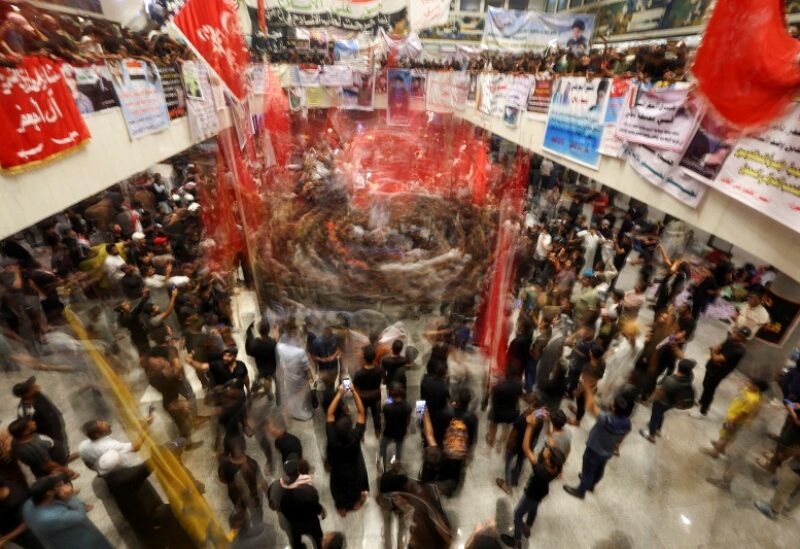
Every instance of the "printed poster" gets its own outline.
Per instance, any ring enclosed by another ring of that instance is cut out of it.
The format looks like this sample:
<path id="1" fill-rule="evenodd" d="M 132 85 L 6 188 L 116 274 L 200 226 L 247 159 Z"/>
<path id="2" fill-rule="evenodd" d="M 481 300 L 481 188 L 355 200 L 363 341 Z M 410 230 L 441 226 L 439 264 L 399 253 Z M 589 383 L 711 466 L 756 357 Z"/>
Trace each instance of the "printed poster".
<path id="1" fill-rule="evenodd" d="M 467 102 L 475 102 L 478 95 L 478 88 L 479 84 L 478 82 L 479 78 L 479 74 L 475 73 L 470 73 L 469 78 L 467 98 Z"/>
<path id="2" fill-rule="evenodd" d="M 566 77 L 555 80 L 545 131 L 543 148 L 554 154 L 564 157 L 594 169 L 598 169 L 600 158 L 599 148 L 604 126 L 605 112 L 608 99 L 608 79 L 593 79 L 589 81 L 584 77 Z"/>
<path id="3" fill-rule="evenodd" d="M 170 119 L 174 119 L 186 115 L 186 101 L 184 88 L 182 83 L 180 70 L 177 65 L 157 63 L 156 65 L 160 76 Z"/>
<path id="4" fill-rule="evenodd" d="M 429 71 L 427 77 L 426 106 L 426 110 L 431 112 L 450 113 L 454 112 L 455 96 L 455 89 L 453 83 L 453 79 L 458 75 L 463 73 L 452 73 L 448 71 Z"/>
<path id="5" fill-rule="evenodd" d="M 426 80 L 428 71 L 424 70 L 413 69 L 411 72 L 411 97 L 417 99 L 425 99 L 426 87 Z"/>
<path id="6" fill-rule="evenodd" d="M 727 159 L 713 184 L 714 188 L 734 198 L 785 225 L 796 232 L 800 232 L 800 104 L 795 104 L 789 114 L 760 135 L 744 138 L 739 141 Z"/>
<path id="7" fill-rule="evenodd" d="M 351 67 L 343 65 L 325 65 L 320 68 L 319 79 L 319 83 L 321 86 L 332 87 L 344 87 L 353 85 L 353 70 Z"/>
<path id="8" fill-rule="evenodd" d="M 488 115 L 492 115 L 497 108 L 498 101 L 497 92 L 502 76 L 494 73 L 481 73 L 478 79 L 478 95 L 477 102 L 479 111 Z"/>
<path id="9" fill-rule="evenodd" d="M 368 110 L 373 110 L 373 103 L 375 83 L 374 73 L 372 71 L 368 72 L 364 72 L 359 70 L 352 70 L 352 86 L 343 87 L 340 105 L 341 109 Z"/>
<path id="10" fill-rule="evenodd" d="M 642 145 L 634 145 L 624 144 L 623 148 L 624 156 L 633 169 L 649 182 L 688 206 L 696 209 L 705 193 L 707 186 L 684 174 L 679 167 L 680 153 L 651 149 Z"/>
<path id="11" fill-rule="evenodd" d="M 417 32 L 424 29 L 443 25 L 448 22 L 450 7 L 450 0 L 408 0 L 408 15 L 409 25 L 412 30 Z"/>
<path id="12" fill-rule="evenodd" d="M 3 145 L 0 149 L 0 169 L 7 173 L 18 173 L 38 166 L 47 161 L 74 151 L 90 139 L 89 131 L 78 109 L 63 75 L 60 63 L 41 56 L 24 56 L 15 68 L 0 68 L 0 91 L 2 98 L 0 109 L 0 131 L 3 137 Z"/>
<path id="13" fill-rule="evenodd" d="M 707 113 L 702 119 L 684 154 L 680 164 L 688 175 L 696 178 L 704 183 L 709 184 L 717 177 L 725 161 L 736 143 L 734 133 L 726 129 L 725 125 L 717 122 L 711 114 Z"/>
<path id="14" fill-rule="evenodd" d="M 452 97 L 453 95 L 453 108 L 457 111 L 462 111 L 466 106 L 468 99 L 470 79 L 467 73 L 460 71 L 451 73 L 451 81 L 453 88 Z"/>
<path id="15" fill-rule="evenodd" d="M 589 52 L 590 46 L 589 40 L 593 33 L 595 16 L 588 14 L 545 14 L 533 11 L 508 10 L 501 8 L 489 7 L 486 16 L 483 36 L 481 44 L 482 48 L 512 52 L 536 50 L 545 50 L 554 43 L 563 49 L 567 49 L 577 55 Z"/>
<path id="16" fill-rule="evenodd" d="M 210 82 L 207 71 L 204 64 L 190 61 L 183 62 L 182 69 L 184 76 L 189 75 L 189 77 L 198 88 L 199 93 L 197 93 L 187 101 L 187 107 L 190 135 L 193 142 L 203 141 L 217 134 L 219 130 L 219 125 Z"/>
<path id="17" fill-rule="evenodd" d="M 122 111 L 131 139 L 136 139 L 168 129 L 170 120 L 166 102 L 159 74 L 154 64 L 136 60 L 129 59 L 119 61 L 109 62 L 107 66 L 111 75 L 113 85 L 120 102 Z"/>
<path id="18" fill-rule="evenodd" d="M 410 107 L 411 95 L 411 71 L 408 69 L 389 69 L 387 72 L 387 125 L 392 125 L 405 126 L 410 125 L 411 119 L 411 111 Z"/>
<path id="19" fill-rule="evenodd" d="M 102 64 L 85 67 L 74 67 L 65 63 L 60 67 L 78 108 L 81 114 L 87 114 L 119 106 L 107 68 Z"/>
<path id="20" fill-rule="evenodd" d="M 643 86 L 630 86 L 618 118 L 615 135 L 619 139 L 648 146 L 654 148 L 672 151 L 683 151 L 696 127 L 700 112 L 692 113 L 687 107 L 688 88 L 656 89 L 645 90 Z"/>
<path id="21" fill-rule="evenodd" d="M 250 84 L 250 88 L 253 94 L 258 95 L 265 95 L 267 87 L 267 71 L 269 71 L 269 65 L 262 63 L 256 63 L 248 65 L 248 79 Z"/>
<path id="22" fill-rule="evenodd" d="M 532 82 L 534 78 L 528 75 L 517 75 L 506 78 L 505 103 L 503 114 L 503 120 L 506 125 L 513 128 L 518 126 L 521 113 L 525 112 Z"/>
<path id="23" fill-rule="evenodd" d="M 302 89 L 305 91 L 304 104 L 306 108 L 322 108 L 326 106 L 325 97 L 325 88 L 319 87 L 308 87 Z"/>
<path id="24" fill-rule="evenodd" d="M 621 158 L 623 153 L 623 142 L 615 136 L 616 124 L 629 88 L 632 84 L 630 80 L 622 78 L 615 78 L 610 81 L 609 99 L 605 117 L 605 125 L 601 139 L 599 150 L 602 155 L 618 158 Z"/>
<path id="25" fill-rule="evenodd" d="M 553 80 L 548 78 L 540 78 L 536 77 L 533 81 L 528 99 L 527 108 L 528 112 L 546 115 L 549 109 L 553 84 Z"/>

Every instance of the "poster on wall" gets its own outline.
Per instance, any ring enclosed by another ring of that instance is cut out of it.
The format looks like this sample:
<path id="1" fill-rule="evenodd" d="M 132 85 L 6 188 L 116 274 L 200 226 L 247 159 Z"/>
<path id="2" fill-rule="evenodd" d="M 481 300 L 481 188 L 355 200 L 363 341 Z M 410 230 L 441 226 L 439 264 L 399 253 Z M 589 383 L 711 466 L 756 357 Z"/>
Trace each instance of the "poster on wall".
<path id="1" fill-rule="evenodd" d="M 480 112 L 487 115 L 492 115 L 497 108 L 499 101 L 496 93 L 503 77 L 500 75 L 492 73 L 480 73 L 478 80 L 477 105 Z"/>
<path id="2" fill-rule="evenodd" d="M 182 68 L 183 74 L 189 76 L 198 88 L 200 93 L 191 98 L 187 103 L 189 128 L 192 141 L 196 143 L 207 139 L 217 134 L 219 130 L 219 125 L 210 81 L 204 64 L 188 61 L 183 63 Z"/>
<path id="3" fill-rule="evenodd" d="M 713 184 L 714 188 L 734 198 L 785 225 L 796 232 L 800 232 L 800 134 L 800 104 L 795 104 L 789 114 L 767 130 L 758 135 L 741 139 L 727 158 Z"/>
<path id="4" fill-rule="evenodd" d="M 598 169 L 600 158 L 599 147 L 603 129 L 608 95 L 609 79 L 594 79 L 590 81 L 583 77 L 567 77 L 555 80 L 545 131 L 543 148 L 553 153 L 594 169 Z"/>
<path id="5" fill-rule="evenodd" d="M 475 102 L 477 98 L 478 94 L 479 78 L 479 74 L 475 73 L 470 73 L 468 76 L 469 79 L 468 84 L 467 102 Z"/>
<path id="6" fill-rule="evenodd" d="M 688 206 L 696 210 L 706 191 L 706 185 L 684 174 L 679 168 L 680 153 L 652 149 L 642 145 L 634 145 L 624 144 L 623 149 L 623 154 L 630 166 L 645 179 L 649 182 Z"/>
<path id="7" fill-rule="evenodd" d="M 0 88 L 3 98 L 0 110 L 0 128 L 3 138 L 3 145 L 0 149 L 0 169 L 6 173 L 17 173 L 30 169 L 74 151 L 90 139 L 89 131 L 79 111 L 61 70 L 61 64 L 41 56 L 24 56 L 14 68 L 0 68 Z"/>
<path id="8" fill-rule="evenodd" d="M 410 100 L 411 102 L 411 71 L 408 69 L 389 69 L 387 72 L 387 125 L 405 126 L 410 125 L 411 117 Z"/>
<path id="9" fill-rule="evenodd" d="M 632 85 L 630 80 L 621 78 L 615 78 L 611 80 L 608 104 L 605 117 L 605 124 L 602 135 L 599 150 L 602 155 L 618 158 L 621 158 L 623 151 L 623 142 L 615 136 L 615 126 L 622 108 L 623 103 L 629 88 Z"/>
<path id="10" fill-rule="evenodd" d="M 363 72 L 359 70 L 352 70 L 352 85 L 342 88 L 340 108 L 344 109 L 363 110 L 373 110 L 373 102 L 375 83 L 374 72 Z"/>
<path id="11" fill-rule="evenodd" d="M 526 110 L 533 77 L 529 75 L 515 75 L 506 80 L 507 86 L 505 92 L 505 104 L 503 114 L 503 120 L 506 125 L 514 128 L 518 126 L 521 113 Z"/>
<path id="12" fill-rule="evenodd" d="M 414 31 L 419 31 L 428 28 L 440 26 L 446 24 L 448 21 L 450 9 L 450 0 L 408 0 L 408 20 L 410 28 Z"/>
<path id="13" fill-rule="evenodd" d="M 426 79 L 429 71 L 414 69 L 411 72 L 411 97 L 418 99 L 425 99 L 426 87 Z"/>
<path id="14" fill-rule="evenodd" d="M 718 123 L 715 117 L 708 113 L 702 118 L 696 131 L 690 141 L 681 161 L 681 165 L 689 176 L 694 177 L 704 183 L 709 184 L 717 177 L 724 163 L 734 146 L 736 141 L 733 132 L 726 129 L 722 123 Z"/>
<path id="15" fill-rule="evenodd" d="M 168 129 L 170 120 L 159 75 L 155 65 L 143 61 L 128 59 L 107 63 L 113 84 L 120 102 L 122 111 L 131 139 L 138 139 L 145 136 Z"/>
<path id="16" fill-rule="evenodd" d="M 701 112 L 690 112 L 687 104 L 688 88 L 656 89 L 646 90 L 642 85 L 630 87 L 620 110 L 615 132 L 615 136 L 619 139 L 648 146 L 654 148 L 672 151 L 683 151 L 696 127 Z"/>
<path id="17" fill-rule="evenodd" d="M 454 111 L 455 98 L 456 90 L 453 81 L 460 73 L 453 73 L 446 71 L 430 71 L 427 76 L 426 106 L 426 110 L 430 112 L 451 113 Z"/>
<path id="18" fill-rule="evenodd" d="M 334 87 L 347 87 L 353 85 L 353 70 L 351 67 L 343 65 L 325 65 L 320 68 L 319 77 L 319 83 L 321 86 Z"/>
<path id="19" fill-rule="evenodd" d="M 181 79 L 180 73 L 176 65 L 157 63 L 156 65 L 160 76 L 170 119 L 174 119 L 186 115 L 186 105 L 185 94 Z"/>
<path id="20" fill-rule="evenodd" d="M 589 40 L 594 30 L 594 15 L 572 13 L 568 14 L 550 15 L 532 11 L 507 10 L 502 8 L 488 7 L 481 46 L 485 49 L 493 49 L 511 52 L 547 49 L 555 41 L 557 45 L 576 54 L 589 53 Z"/>
<path id="21" fill-rule="evenodd" d="M 61 68 L 64 77 L 81 114 L 87 114 L 119 106 L 107 68 L 103 65 L 93 65 L 85 67 L 74 67 L 64 62 Z"/>
<path id="22" fill-rule="evenodd" d="M 769 314 L 770 322 L 765 325 L 757 332 L 756 337 L 762 341 L 774 347 L 783 347 L 787 336 L 793 332 L 795 326 L 800 318 L 800 303 L 795 302 L 784 298 L 777 295 L 768 289 L 763 298 L 762 303 Z"/>
<path id="23" fill-rule="evenodd" d="M 537 78 L 533 80 L 527 104 L 527 111 L 530 113 L 536 113 L 541 115 L 545 115 L 542 119 L 546 119 L 546 115 L 549 110 L 553 83 L 553 79 Z"/>
<path id="24" fill-rule="evenodd" d="M 453 100 L 453 108 L 457 111 L 462 111 L 466 106 L 468 98 L 470 79 L 467 73 L 459 71 L 451 73 L 451 81 L 453 88 L 452 94 Z"/>
<path id="25" fill-rule="evenodd" d="M 256 95 L 262 95 L 266 94 L 267 84 L 267 74 L 270 69 L 268 64 L 262 63 L 253 63 L 248 66 L 247 75 L 248 73 L 248 79 L 252 93 Z"/>
<path id="26" fill-rule="evenodd" d="M 408 11 L 405 2 L 394 0 L 354 0 L 318 1 L 310 2 L 302 0 L 267 0 L 268 16 L 268 27 L 332 27 L 353 31 L 370 31 L 378 27 L 397 33 L 407 26 Z"/>

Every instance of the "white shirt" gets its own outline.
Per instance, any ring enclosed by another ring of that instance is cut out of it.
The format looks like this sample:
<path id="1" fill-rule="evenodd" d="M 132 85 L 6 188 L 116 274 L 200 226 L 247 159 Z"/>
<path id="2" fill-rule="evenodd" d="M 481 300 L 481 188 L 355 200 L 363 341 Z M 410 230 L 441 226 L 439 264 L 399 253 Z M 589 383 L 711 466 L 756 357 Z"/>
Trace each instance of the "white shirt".
<path id="1" fill-rule="evenodd" d="M 585 249 L 584 264 L 583 270 L 585 271 L 594 269 L 594 260 L 599 242 L 603 240 L 602 234 L 598 233 L 592 234 L 589 230 L 584 230 L 577 233 L 577 236 L 582 238 Z"/>
<path id="2" fill-rule="evenodd" d="M 750 340 L 754 337 L 759 329 L 770 321 L 769 315 L 765 308 L 760 304 L 753 308 L 746 302 L 739 311 L 739 314 L 735 322 L 735 327 L 738 328 L 746 327 L 750 329 L 751 333 Z"/>
<path id="3" fill-rule="evenodd" d="M 117 451 L 120 455 L 120 467 L 128 467 L 140 464 L 141 460 L 136 452 L 134 452 L 132 444 L 115 440 L 108 435 L 97 440 L 93 440 L 87 439 L 81 442 L 78 448 L 79 457 L 93 470 L 102 475 L 111 471 L 100 470 L 97 464 L 102 455 L 111 450 Z"/>
<path id="4" fill-rule="evenodd" d="M 103 267 L 106 277 L 112 282 L 118 282 L 124 275 L 122 268 L 126 263 L 124 259 L 119 255 L 108 255 L 104 261 Z"/>
<path id="5" fill-rule="evenodd" d="M 550 250 L 552 239 L 551 235 L 543 232 L 538 235 L 539 236 L 537 240 L 534 257 L 535 260 L 540 261 L 546 259 L 548 254 Z"/>

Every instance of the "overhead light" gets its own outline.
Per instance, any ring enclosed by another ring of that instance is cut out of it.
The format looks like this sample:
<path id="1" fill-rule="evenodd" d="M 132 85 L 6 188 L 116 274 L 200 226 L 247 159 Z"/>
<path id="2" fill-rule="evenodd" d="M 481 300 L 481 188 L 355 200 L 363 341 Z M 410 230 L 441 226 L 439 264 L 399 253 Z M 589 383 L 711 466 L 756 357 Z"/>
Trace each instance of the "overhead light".
<path id="1" fill-rule="evenodd" d="M 682 514 L 681 513 L 680 518 L 681 522 L 685 525 L 691 525 L 692 522 L 691 521 L 688 517 Z"/>

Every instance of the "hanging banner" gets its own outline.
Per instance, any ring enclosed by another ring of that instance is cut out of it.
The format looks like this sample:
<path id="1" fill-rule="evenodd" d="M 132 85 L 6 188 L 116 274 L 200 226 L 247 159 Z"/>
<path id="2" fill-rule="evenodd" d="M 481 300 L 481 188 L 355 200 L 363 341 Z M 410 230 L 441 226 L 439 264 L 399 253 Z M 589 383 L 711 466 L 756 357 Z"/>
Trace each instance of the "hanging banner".
<path id="1" fill-rule="evenodd" d="M 156 65 L 162 85 L 164 95 L 170 119 L 174 119 L 186 115 L 186 105 L 185 94 L 178 68 L 174 65 L 169 64 L 156 63 Z"/>
<path id="2" fill-rule="evenodd" d="M 649 182 L 695 210 L 705 194 L 706 186 L 683 173 L 679 168 L 680 153 L 651 149 L 641 145 L 627 145 L 623 146 L 623 154 L 633 169 Z"/>
<path id="3" fill-rule="evenodd" d="M 107 68 L 103 65 L 93 65 L 86 67 L 74 67 L 64 62 L 61 67 L 62 72 L 69 87 L 76 104 L 81 114 L 87 114 L 119 106 Z"/>
<path id="4" fill-rule="evenodd" d="M 248 65 L 248 79 L 252 93 L 256 95 L 265 95 L 267 90 L 267 75 L 269 70 L 269 65 L 262 63 L 256 63 Z"/>
<path id="5" fill-rule="evenodd" d="M 770 321 L 757 332 L 756 337 L 762 341 L 774 347 L 783 347 L 786 339 L 793 331 L 800 317 L 800 303 L 786 299 L 777 295 L 768 289 L 763 298 L 762 303 L 769 314 Z"/>
<path id="6" fill-rule="evenodd" d="M 411 74 L 411 85 L 410 92 L 412 98 L 421 99 L 425 100 L 426 86 L 426 82 L 428 71 L 416 69 L 412 69 Z"/>
<path id="7" fill-rule="evenodd" d="M 453 79 L 458 73 L 454 73 L 443 71 L 430 71 L 427 76 L 426 106 L 426 110 L 431 112 L 450 113 L 454 112 L 454 107 L 455 99 L 454 94 Z"/>
<path id="8" fill-rule="evenodd" d="M 468 90 L 467 99 L 468 102 L 475 102 L 479 93 L 478 94 L 479 86 L 479 74 L 475 73 L 470 73 L 468 78 L 469 78 Z"/>
<path id="9" fill-rule="evenodd" d="M 131 139 L 138 139 L 144 136 L 162 131 L 168 128 L 170 120 L 159 75 L 155 65 L 136 60 L 129 59 L 107 63 L 113 84 L 120 102 L 122 111 Z"/>
<path id="10" fill-rule="evenodd" d="M 219 132 L 219 125 L 211 87 L 206 68 L 204 64 L 188 61 L 183 63 L 182 68 L 185 80 L 192 80 L 200 93 L 195 93 L 187 102 L 189 128 L 192 141 L 196 143 L 211 138 Z"/>
<path id="11" fill-rule="evenodd" d="M 714 188 L 730 196 L 780 222 L 796 232 L 800 232 L 800 130 L 800 104 L 795 104 L 789 114 L 760 135 L 740 139 L 727 159 L 713 184 Z"/>
<path id="12" fill-rule="evenodd" d="M 296 74 L 296 81 L 300 87 L 318 87 L 320 83 L 319 79 L 320 71 L 319 67 L 309 68 L 302 68 L 295 66 Z"/>
<path id="13" fill-rule="evenodd" d="M 594 29 L 594 15 L 584 14 L 570 14 L 548 15 L 533 11 L 508 10 L 501 8 L 489 7 L 486 16 L 483 36 L 481 46 L 486 49 L 495 49 L 512 52 L 548 49 L 554 43 L 564 49 L 568 49 L 574 54 L 589 54 L 589 41 Z"/>
<path id="14" fill-rule="evenodd" d="M 355 69 L 352 73 L 352 86 L 342 87 L 342 92 L 340 108 L 344 109 L 365 110 L 373 110 L 373 102 L 375 83 L 374 72 L 363 72 Z"/>
<path id="15" fill-rule="evenodd" d="M 497 95 L 500 85 L 502 79 L 502 75 L 491 73 L 480 73 L 478 80 L 478 95 L 477 102 L 479 111 L 488 115 L 492 115 L 495 111 L 499 102 Z"/>
<path id="16" fill-rule="evenodd" d="M 304 102 L 304 106 L 307 108 L 322 108 L 327 106 L 325 99 L 325 89 L 321 87 L 308 87 L 302 89 L 305 91 Z"/>
<path id="17" fill-rule="evenodd" d="M 546 115 L 549 109 L 553 83 L 553 79 L 538 78 L 537 76 L 533 81 L 528 99 L 527 107 L 527 111 L 533 113 L 537 113 Z"/>
<path id="18" fill-rule="evenodd" d="M 462 111 L 466 106 L 468 99 L 470 79 L 467 73 L 461 71 L 451 73 L 451 81 L 453 88 L 452 99 L 453 97 L 453 108 L 457 111 Z"/>
<path id="19" fill-rule="evenodd" d="M 407 69 L 389 69 L 387 72 L 387 125 L 394 125 L 405 126 L 410 125 L 411 117 L 410 103 L 411 99 L 411 71 Z"/>
<path id="20" fill-rule="evenodd" d="M 407 0 L 381 0 L 380 11 L 377 17 L 377 25 L 382 29 L 392 34 L 401 35 L 406 33 L 409 27 L 408 20 L 408 4 Z"/>
<path id="21" fill-rule="evenodd" d="M 4 173 L 17 173 L 30 169 L 74 151 L 90 139 L 90 134 L 74 100 L 61 70 L 61 64 L 44 57 L 36 56 L 24 56 L 15 68 L 0 68 L 0 92 L 2 99 L 0 110 L 0 130 L 4 144 L 0 149 L 0 167 Z"/>
<path id="22" fill-rule="evenodd" d="M 325 65 L 320 68 L 320 70 L 318 79 L 321 86 L 336 87 L 348 87 L 353 85 L 353 71 L 350 67 L 342 65 Z"/>
<path id="23" fill-rule="evenodd" d="M 519 122 L 520 114 L 526 110 L 529 95 L 532 81 L 534 80 L 533 76 L 525 75 L 514 75 L 506 78 L 506 87 L 504 101 L 503 122 L 510 127 L 517 127 Z"/>
<path id="24" fill-rule="evenodd" d="M 708 112 L 702 119 L 684 154 L 680 164 L 688 175 L 697 179 L 704 183 L 709 184 L 717 177 L 724 163 L 734 146 L 736 141 L 733 133 L 727 130 L 722 124 L 718 123 L 715 117 Z"/>
<path id="25" fill-rule="evenodd" d="M 594 79 L 590 81 L 583 77 L 566 77 L 555 80 L 545 131 L 543 147 L 544 149 L 594 169 L 598 168 L 600 158 L 599 149 L 608 97 L 609 79 Z"/>
<path id="26" fill-rule="evenodd" d="M 700 112 L 692 113 L 687 109 L 688 88 L 656 89 L 645 90 L 642 85 L 630 87 L 621 108 L 614 135 L 619 139 L 645 145 L 654 148 L 672 151 L 683 151 L 697 125 Z"/>
<path id="27" fill-rule="evenodd" d="M 615 136 L 616 125 L 626 97 L 628 92 L 629 87 L 633 85 L 632 80 L 621 78 L 615 78 L 611 80 L 608 104 L 605 116 L 605 125 L 601 139 L 599 150 L 600 154 L 617 158 L 621 158 L 623 151 L 623 142 Z"/>
<path id="28" fill-rule="evenodd" d="M 408 0 L 408 16 L 410 28 L 415 31 L 447 24 L 450 10 L 450 0 Z"/>
<path id="29" fill-rule="evenodd" d="M 390 13 L 382 14 L 382 2 L 378 0 L 317 0 L 310 2 L 303 0 L 267 0 L 269 17 L 268 26 L 287 27 L 334 27 L 347 30 L 358 31 L 371 31 L 378 25 L 379 21 L 389 24 L 397 17 L 405 18 L 405 6 L 397 6 L 395 2 L 387 2 L 387 10 L 394 10 Z"/>
<path id="30" fill-rule="evenodd" d="M 242 101 L 246 94 L 246 70 L 249 58 L 235 5 L 226 0 L 187 0 L 172 21 L 218 76 L 222 79 L 236 99 Z"/>

